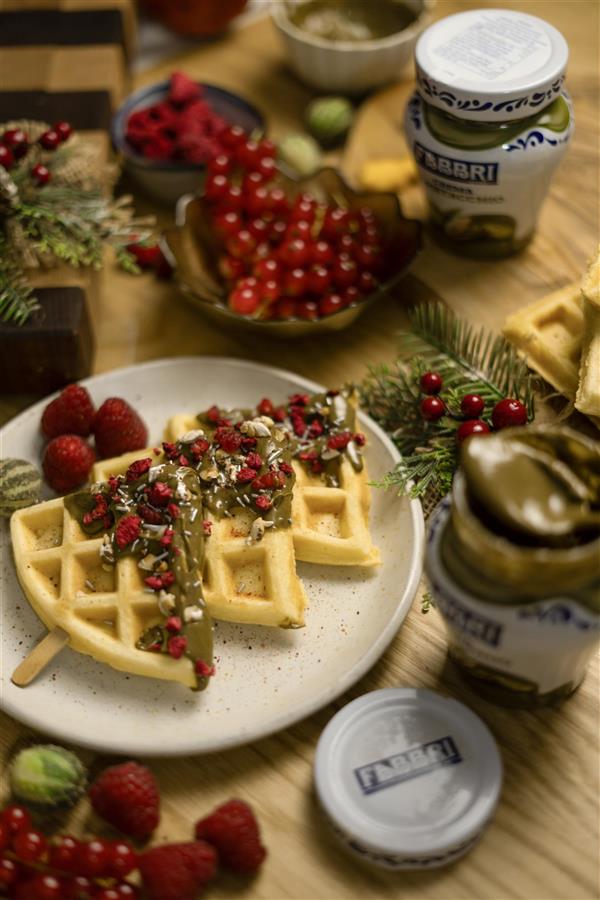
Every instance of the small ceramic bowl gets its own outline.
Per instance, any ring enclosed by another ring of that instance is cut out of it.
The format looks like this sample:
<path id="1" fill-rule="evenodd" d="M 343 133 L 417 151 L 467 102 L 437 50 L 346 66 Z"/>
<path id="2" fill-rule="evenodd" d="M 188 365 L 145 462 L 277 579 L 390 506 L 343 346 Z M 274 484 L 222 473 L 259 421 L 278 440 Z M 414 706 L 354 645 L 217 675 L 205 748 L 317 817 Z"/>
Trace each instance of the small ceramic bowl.
<path id="1" fill-rule="evenodd" d="M 162 243 L 163 250 L 174 269 L 174 277 L 184 296 L 208 318 L 228 329 L 282 338 L 296 338 L 345 329 L 378 300 L 395 288 L 420 250 L 422 243 L 420 222 L 403 217 L 397 195 L 389 193 L 355 193 L 335 169 L 326 168 L 305 179 L 297 180 L 280 173 L 278 180 L 290 197 L 306 191 L 323 201 L 358 209 L 367 206 L 373 209 L 383 227 L 385 243 L 388 253 L 394 259 L 394 272 L 376 291 L 339 311 L 313 320 L 294 318 L 282 320 L 261 320 L 237 314 L 226 306 L 226 288 L 216 268 L 220 247 L 211 227 L 207 209 L 202 197 L 191 195 L 181 197 L 177 205 L 175 226 L 164 231 Z"/>
<path id="2" fill-rule="evenodd" d="M 127 122 L 131 114 L 167 98 L 170 82 L 164 81 L 139 90 L 128 97 L 112 117 L 111 134 L 114 147 L 123 155 L 125 172 L 150 196 L 162 203 L 174 204 L 182 195 L 199 189 L 206 166 L 179 161 L 161 161 L 148 159 L 135 151 L 125 137 Z M 203 97 L 218 115 L 231 124 L 240 125 L 247 133 L 264 134 L 265 124 L 262 115 L 255 107 L 242 97 L 216 85 L 202 83 Z"/>
<path id="3" fill-rule="evenodd" d="M 273 0 L 270 7 L 272 20 L 284 43 L 288 60 L 298 76 L 309 85 L 321 91 L 349 94 L 359 94 L 398 79 L 404 66 L 411 61 L 417 38 L 430 22 L 435 0 L 401 0 L 404 4 L 417 14 L 417 19 L 405 29 L 383 38 L 363 41 L 332 41 L 313 35 L 297 26 L 290 20 L 289 13 L 290 6 L 303 0 Z M 374 3 L 380 0 L 369 0 Z"/>

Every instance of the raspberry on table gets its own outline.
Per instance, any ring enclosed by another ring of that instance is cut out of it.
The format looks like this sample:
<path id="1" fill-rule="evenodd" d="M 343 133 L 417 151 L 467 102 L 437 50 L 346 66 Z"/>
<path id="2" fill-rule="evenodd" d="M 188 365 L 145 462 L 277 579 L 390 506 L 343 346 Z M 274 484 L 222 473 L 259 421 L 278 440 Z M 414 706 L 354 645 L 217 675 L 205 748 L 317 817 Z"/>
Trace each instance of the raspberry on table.
<path id="1" fill-rule="evenodd" d="M 42 413 L 41 426 L 43 434 L 49 439 L 65 434 L 75 434 L 85 437 L 91 433 L 95 413 L 95 409 L 88 391 L 79 384 L 71 384 L 64 389 L 61 394 L 47 405 Z"/>
<path id="2" fill-rule="evenodd" d="M 99 816 L 125 834 L 141 840 L 148 838 L 157 826 L 160 818 L 158 784 L 149 768 L 132 761 L 110 767 L 103 771 L 90 788 L 89 795 L 92 807 Z"/>
<path id="3" fill-rule="evenodd" d="M 123 398 L 107 398 L 100 407 L 95 416 L 93 423 L 93 430 L 99 457 L 104 458 L 121 455 L 127 452 L 144 448 L 148 441 L 148 432 L 146 426 L 136 411 Z"/>
<path id="4" fill-rule="evenodd" d="M 219 807 L 210 815 L 198 821 L 195 828 L 196 839 L 207 841 L 217 849 L 221 861 L 233 871 L 239 873 L 251 873 L 256 871 L 265 859 L 267 851 L 261 843 L 258 823 L 251 808 L 244 801 L 233 799 Z"/>
<path id="5" fill-rule="evenodd" d="M 96 455 L 94 451 L 81 436 L 72 434 L 57 436 L 51 440 L 44 451 L 42 466 L 46 480 L 52 489 L 59 493 L 66 493 L 74 490 L 84 484 L 95 461 Z"/>
<path id="6" fill-rule="evenodd" d="M 213 847 L 201 840 L 193 842 L 158 846 L 151 849 L 139 857 L 139 868 L 147 897 L 151 900 L 195 900 L 215 874 L 217 865 L 217 856 Z"/>

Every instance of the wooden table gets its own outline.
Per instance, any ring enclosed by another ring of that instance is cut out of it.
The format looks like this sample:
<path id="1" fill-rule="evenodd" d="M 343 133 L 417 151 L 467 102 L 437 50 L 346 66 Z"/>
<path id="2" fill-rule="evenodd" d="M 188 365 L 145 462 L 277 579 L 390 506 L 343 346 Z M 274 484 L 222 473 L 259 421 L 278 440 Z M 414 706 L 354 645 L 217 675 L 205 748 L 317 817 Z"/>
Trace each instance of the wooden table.
<path id="1" fill-rule="evenodd" d="M 249 801 L 258 813 L 270 855 L 262 873 L 250 886 L 225 877 L 211 889 L 208 896 L 307 900 L 342 898 L 529 898 L 539 900 L 592 900 L 600 895 L 599 771 L 598 760 L 599 706 L 598 659 L 580 691 L 560 708 L 529 712 L 499 709 L 477 698 L 461 682 L 445 658 L 445 637 L 437 612 L 422 615 L 418 599 L 391 648 L 366 677 L 339 701 L 285 732 L 243 748 L 210 756 L 152 762 L 162 788 L 163 814 L 156 840 L 188 840 L 193 821 L 213 805 L 235 795 Z M 568 83 L 575 105 L 577 125 L 571 149 L 556 176 L 534 242 L 521 256 L 500 263 L 476 263 L 457 259 L 429 244 L 397 295 L 336 337 L 286 344 L 224 334 L 209 325 L 167 285 L 147 276 L 134 279 L 108 270 L 95 314 L 98 341 L 96 372 L 162 356 L 203 353 L 230 355 L 280 365 L 330 385 L 363 375 L 366 364 L 394 359 L 395 331 L 405 323 L 404 301 L 434 292 L 468 319 L 497 330 L 507 314 L 553 289 L 579 278 L 598 238 L 598 4 L 591 0 L 521 2 L 517 8 L 547 18 L 563 32 L 571 48 Z M 489 724 L 500 746 L 506 773 L 500 807 L 483 840 L 466 858 L 443 870 L 392 874 L 364 868 L 341 850 L 322 819 L 312 788 L 312 761 L 317 737 L 334 712 L 352 698 L 373 689 L 398 685 L 428 687 L 464 700 Z M 274 136 L 300 128 L 301 112 L 310 95 L 285 67 L 281 49 L 268 21 L 261 21 L 139 76 L 139 85 L 152 82 L 181 66 L 191 75 L 240 90 L 264 109 Z M 403 149 L 400 127 L 403 105 L 412 87 L 408 72 L 401 84 L 384 91 L 364 105 L 355 132 L 346 149 L 344 167 L 352 178 L 364 157 L 395 155 Z M 0 718 L 0 750 L 3 765 L 16 748 L 33 733 L 2 714 Z M 0 398 L 1 422 L 33 398 Z M 438 2 L 439 15 L 495 3 Z M 423 207 L 419 188 L 405 195 L 406 210 L 414 213 Z M 83 803 L 75 816 L 82 825 L 89 811 Z"/>

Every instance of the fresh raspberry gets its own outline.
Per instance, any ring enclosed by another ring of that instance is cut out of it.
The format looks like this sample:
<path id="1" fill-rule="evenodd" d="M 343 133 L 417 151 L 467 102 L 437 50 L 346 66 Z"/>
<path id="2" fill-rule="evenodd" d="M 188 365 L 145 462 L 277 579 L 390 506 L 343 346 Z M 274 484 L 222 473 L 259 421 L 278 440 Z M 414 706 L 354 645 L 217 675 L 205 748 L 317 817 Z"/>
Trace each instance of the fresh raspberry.
<path id="1" fill-rule="evenodd" d="M 57 493 L 66 493 L 80 487 L 87 479 L 92 466 L 96 458 L 94 450 L 78 435 L 68 434 L 53 438 L 48 444 L 44 452 L 42 463 L 44 474 L 47 482 Z"/>
<path id="2" fill-rule="evenodd" d="M 141 840 L 146 839 L 159 824 L 159 795 L 158 786 L 152 773 L 148 768 L 132 761 L 106 768 L 91 786 L 89 796 L 93 808 L 99 816 L 125 834 Z"/>
<path id="3" fill-rule="evenodd" d="M 115 532 L 115 539 L 119 548 L 123 549 L 134 542 L 140 536 L 141 526 L 141 521 L 140 517 L 133 515 L 126 515 L 118 523 Z"/>
<path id="4" fill-rule="evenodd" d="M 197 823 L 195 829 L 196 838 L 208 841 L 217 849 L 221 861 L 236 873 L 251 873 L 259 868 L 266 856 L 266 850 L 261 844 L 258 824 L 250 807 L 241 800 L 233 799 L 219 807 L 210 815 Z"/>
<path id="5" fill-rule="evenodd" d="M 91 433 L 95 409 L 88 391 L 83 387 L 77 384 L 71 384 L 64 389 L 59 396 L 49 403 L 45 408 L 42 415 L 41 424 L 42 431 L 47 438 L 51 438 L 65 434 L 77 434 L 85 437 Z"/>
<path id="6" fill-rule="evenodd" d="M 200 97 L 202 92 L 200 85 L 181 72 L 173 72 L 170 78 L 169 95 L 169 99 L 173 104 L 182 106 L 187 103 Z"/>
<path id="7" fill-rule="evenodd" d="M 225 427 L 217 427 L 217 428 L 214 434 L 214 441 L 225 451 L 232 454 L 237 452 L 240 449 L 242 441 L 242 435 L 233 428 Z"/>
<path id="8" fill-rule="evenodd" d="M 152 458 L 145 458 L 143 459 L 137 460 L 128 467 L 126 474 L 126 481 L 131 482 L 137 480 L 149 470 L 152 465 Z"/>
<path id="9" fill-rule="evenodd" d="M 203 841 L 186 843 L 168 844 L 154 847 L 139 857 L 139 868 L 146 893 L 149 900 L 196 900 L 199 894 L 216 873 L 217 857 L 213 847 Z"/>
<path id="10" fill-rule="evenodd" d="M 121 455 L 127 452 L 144 448 L 148 440 L 148 434 L 146 426 L 135 410 L 122 398 L 108 398 L 100 407 L 94 418 L 93 427 L 99 457 L 104 458 Z"/>
<path id="11" fill-rule="evenodd" d="M 163 256 L 158 244 L 142 243 L 133 243 L 128 245 L 126 249 L 133 255 L 140 269 L 145 270 L 157 269 Z"/>

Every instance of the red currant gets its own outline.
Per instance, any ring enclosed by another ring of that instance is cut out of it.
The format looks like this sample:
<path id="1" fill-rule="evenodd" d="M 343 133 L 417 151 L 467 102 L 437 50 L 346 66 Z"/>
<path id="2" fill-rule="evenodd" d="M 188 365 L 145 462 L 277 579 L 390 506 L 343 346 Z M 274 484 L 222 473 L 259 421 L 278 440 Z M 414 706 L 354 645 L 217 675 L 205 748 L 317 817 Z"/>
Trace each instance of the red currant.
<path id="1" fill-rule="evenodd" d="M 360 292 L 364 295 L 368 295 L 374 292 L 378 288 L 379 283 L 376 277 L 368 270 L 364 270 L 359 273 L 357 285 Z"/>
<path id="2" fill-rule="evenodd" d="M 304 220 L 312 224 L 315 221 L 317 204 L 315 200 L 310 195 L 304 194 L 300 194 L 295 200 L 290 213 L 290 222 Z"/>
<path id="3" fill-rule="evenodd" d="M 264 241 L 268 237 L 269 229 L 268 223 L 263 218 L 255 218 L 250 221 L 247 226 L 248 231 L 254 236 L 257 241 Z"/>
<path id="4" fill-rule="evenodd" d="M 241 287 L 233 290 L 229 296 L 229 307 L 235 312 L 241 315 L 251 315 L 258 307 L 260 303 L 260 296 L 257 288 L 248 288 Z"/>
<path id="5" fill-rule="evenodd" d="M 204 196 L 210 201 L 214 201 L 222 199 L 226 194 L 230 185 L 227 177 L 222 174 L 216 174 L 208 173 L 205 179 L 204 186 Z"/>
<path id="6" fill-rule="evenodd" d="M 44 186 L 51 180 L 51 174 L 48 168 L 42 164 L 38 163 L 32 167 L 30 174 L 33 180 L 36 181 L 39 186 Z"/>
<path id="7" fill-rule="evenodd" d="M 246 266 L 244 261 L 232 256 L 224 255 L 219 258 L 218 267 L 220 274 L 227 280 L 234 281 L 243 276 L 246 270 Z"/>
<path id="8" fill-rule="evenodd" d="M 246 193 L 256 187 L 260 186 L 263 182 L 263 178 L 259 172 L 250 172 L 245 174 L 242 180 L 242 190 Z"/>
<path id="9" fill-rule="evenodd" d="M 298 238 L 308 241 L 311 239 L 311 223 L 305 220 L 291 221 L 286 232 L 286 239 L 291 240 Z"/>
<path id="10" fill-rule="evenodd" d="M 436 372 L 430 371 L 423 374 L 420 380 L 420 385 L 422 392 L 431 395 L 438 394 L 441 390 L 443 386 L 443 382 L 441 376 Z"/>
<path id="11" fill-rule="evenodd" d="M 268 158 L 275 159 L 277 155 L 277 147 L 270 139 L 264 138 L 259 141 L 259 151 L 261 159 L 266 159 Z"/>
<path id="12" fill-rule="evenodd" d="M 212 175 L 220 174 L 225 175 L 229 174 L 233 167 L 233 160 L 231 156 L 224 154 L 219 154 L 208 162 L 208 172 Z"/>
<path id="13" fill-rule="evenodd" d="M 109 860 L 108 873 L 115 878 L 123 878 L 131 872 L 137 867 L 137 854 L 129 842 L 122 840 L 118 840 L 109 845 Z"/>
<path id="14" fill-rule="evenodd" d="M 308 244 L 303 239 L 298 238 L 283 243 L 279 251 L 279 258 L 287 267 L 294 268 L 306 265 L 309 260 L 310 250 Z"/>
<path id="15" fill-rule="evenodd" d="M 77 858 L 80 846 L 80 842 L 70 835 L 61 835 L 50 845 L 49 849 L 48 864 L 52 868 L 67 872 L 72 872 L 76 871 L 77 865 Z"/>
<path id="16" fill-rule="evenodd" d="M 246 229 L 242 229 L 235 235 L 229 238 L 226 242 L 226 249 L 229 254 L 236 258 L 242 259 L 248 256 L 256 248 L 256 240 L 250 232 Z"/>
<path id="17" fill-rule="evenodd" d="M 288 319 L 295 318 L 297 314 L 297 301 L 290 297 L 284 297 L 274 305 L 273 314 L 275 318 L 282 319 Z"/>
<path id="18" fill-rule="evenodd" d="M 319 301 L 319 309 L 320 315 L 324 316 L 332 314 L 344 308 L 346 304 L 339 294 L 331 293 L 322 297 Z"/>
<path id="19" fill-rule="evenodd" d="M 54 129 L 49 129 L 41 134 L 39 141 L 40 145 L 46 150 L 53 151 L 58 147 L 61 142 L 61 139 L 58 133 Z"/>
<path id="20" fill-rule="evenodd" d="M 472 435 L 485 434 L 490 433 L 490 428 L 484 421 L 477 419 L 469 419 L 461 424 L 457 430 L 456 434 L 456 438 L 459 444 Z"/>
<path id="21" fill-rule="evenodd" d="M 65 884 L 64 900 L 95 900 L 95 888 L 93 883 L 86 877 L 82 875 L 78 875 L 69 880 Z"/>
<path id="22" fill-rule="evenodd" d="M 274 177 L 277 172 L 277 166 L 274 158 L 268 157 L 264 157 L 259 160 L 256 171 L 260 174 L 265 182 L 269 181 Z"/>
<path id="23" fill-rule="evenodd" d="M 341 206 L 334 208 L 328 208 L 326 212 L 321 230 L 320 236 L 325 239 L 331 240 L 336 238 L 343 234 L 347 230 L 349 221 L 349 211 Z"/>
<path id="24" fill-rule="evenodd" d="M 118 893 L 119 900 L 135 900 L 140 897 L 140 893 L 137 887 L 126 882 L 122 882 L 114 886 Z"/>
<path id="25" fill-rule="evenodd" d="M 31 825 L 31 817 L 28 811 L 25 807 L 18 805 L 8 805 L 1 814 L 0 822 L 7 827 L 12 836 L 22 830 L 29 829 Z"/>
<path id="26" fill-rule="evenodd" d="M 99 877 L 108 874 L 110 852 L 108 843 L 100 839 L 96 838 L 81 844 L 77 856 L 77 869 L 79 873 L 89 878 Z"/>
<path id="27" fill-rule="evenodd" d="M 331 281 L 331 277 L 329 272 L 325 267 L 316 265 L 316 266 L 311 267 L 307 274 L 307 287 L 310 292 L 321 295 L 330 289 Z"/>
<path id="28" fill-rule="evenodd" d="M 382 252 L 381 247 L 373 244 L 358 244 L 358 248 L 356 252 L 356 261 L 362 266 L 372 271 L 376 271 L 381 267 L 382 259 Z"/>
<path id="29" fill-rule="evenodd" d="M 248 188 L 244 195 L 244 208 L 250 216 L 257 217 L 262 215 L 269 211 L 270 200 L 268 190 L 264 185 L 260 184 Z"/>
<path id="30" fill-rule="evenodd" d="M 2 852 L 5 848 L 9 846 L 11 838 L 11 833 L 7 825 L 0 820 L 0 852 Z"/>
<path id="31" fill-rule="evenodd" d="M 297 316 L 303 319 L 312 320 L 319 318 L 319 306 L 316 301 L 308 299 L 298 300 L 296 306 L 296 312 Z"/>
<path id="32" fill-rule="evenodd" d="M 248 139 L 236 146 L 236 158 L 241 167 L 250 170 L 254 169 L 260 162 L 262 155 L 258 142 Z"/>
<path id="33" fill-rule="evenodd" d="M 60 121 L 54 125 L 53 130 L 57 133 L 59 137 L 61 142 L 65 141 L 72 135 L 73 129 L 70 123 L 66 121 Z"/>
<path id="34" fill-rule="evenodd" d="M 47 848 L 47 842 L 43 833 L 35 829 L 20 830 L 14 837 L 12 843 L 12 848 L 18 858 L 24 862 L 33 862 L 40 859 L 45 855 Z"/>
<path id="35" fill-rule="evenodd" d="M 256 278 L 264 280 L 276 279 L 280 278 L 282 271 L 281 265 L 274 257 L 267 257 L 269 258 L 262 259 L 255 263 L 253 269 L 253 273 Z"/>
<path id="36" fill-rule="evenodd" d="M 243 195 L 241 187 L 239 185 L 229 184 L 223 194 L 219 197 L 218 202 L 219 209 L 221 212 L 232 211 L 230 210 L 237 211 L 241 210 L 243 201 Z M 222 176 L 215 176 L 215 178 L 220 177 L 224 177 Z"/>
<path id="37" fill-rule="evenodd" d="M 365 225 L 361 230 L 360 235 L 362 243 L 366 245 L 371 245 L 380 246 L 382 242 L 383 238 L 380 230 L 375 223 Z"/>
<path id="38" fill-rule="evenodd" d="M 0 145 L 0 166 L 1 166 L 8 170 L 14 165 L 15 159 L 13 152 L 7 147 L 3 145 Z"/>
<path id="39" fill-rule="evenodd" d="M 343 292 L 342 296 L 345 306 L 351 305 L 357 302 L 361 299 L 361 294 L 359 290 L 355 285 L 351 285 Z"/>
<path id="40" fill-rule="evenodd" d="M 521 426 L 526 424 L 528 420 L 527 410 L 524 404 L 519 400 L 510 398 L 506 398 L 498 402 L 494 407 L 492 414 L 492 421 L 494 428 L 499 429 L 514 426 Z"/>
<path id="41" fill-rule="evenodd" d="M 247 135 L 243 128 L 237 125 L 232 125 L 223 131 L 220 136 L 221 141 L 223 145 L 231 149 L 234 149 L 247 139 Z"/>
<path id="42" fill-rule="evenodd" d="M 0 889 L 7 888 L 15 883 L 19 876 L 19 870 L 15 862 L 6 857 L 0 857 Z"/>
<path id="43" fill-rule="evenodd" d="M 28 148 L 28 135 L 21 128 L 16 128 L 14 129 L 8 129 L 2 136 L 2 142 L 6 147 L 10 148 L 15 158 L 18 159 L 22 158 L 27 152 Z"/>
<path id="44" fill-rule="evenodd" d="M 221 237 L 229 237 L 238 232 L 242 226 L 242 221 L 239 213 L 232 211 L 228 211 L 215 216 L 214 223 L 215 229 Z"/>
<path id="45" fill-rule="evenodd" d="M 462 399 L 460 406 L 462 414 L 469 419 L 475 419 L 479 417 L 483 411 L 485 406 L 485 402 L 481 396 L 476 394 L 465 394 Z"/>
<path id="46" fill-rule="evenodd" d="M 427 396 L 420 402 L 420 410 L 423 418 L 429 421 L 435 421 L 441 418 L 445 414 L 446 410 L 445 404 L 440 398 L 433 396 Z"/>
<path id="47" fill-rule="evenodd" d="M 343 289 L 351 286 L 357 281 L 358 273 L 356 263 L 350 259 L 345 259 L 340 256 L 333 264 L 332 273 L 332 279 L 336 286 Z"/>
<path id="48" fill-rule="evenodd" d="M 334 262 L 334 249 L 327 241 L 319 240 L 314 243 L 311 248 L 311 261 L 318 265 L 327 266 Z"/>
<path id="49" fill-rule="evenodd" d="M 268 196 L 268 207 L 270 211 L 276 214 L 285 214 L 289 212 L 289 201 L 283 189 L 278 187 L 274 187 L 270 189 Z"/>
<path id="50" fill-rule="evenodd" d="M 290 296 L 298 297 L 305 293 L 307 289 L 307 274 L 301 267 L 288 270 L 284 275 L 283 280 L 283 285 L 284 293 Z"/>
<path id="51" fill-rule="evenodd" d="M 272 222 L 269 229 L 269 239 L 272 244 L 279 245 L 284 238 L 287 230 L 287 223 L 281 219 L 277 219 Z"/>
<path id="52" fill-rule="evenodd" d="M 255 249 L 252 253 L 249 258 L 250 262 L 253 263 L 271 257 L 272 249 L 269 243 L 265 241 L 261 241 L 261 242 L 257 244 Z"/>
<path id="53" fill-rule="evenodd" d="M 352 236 L 351 234 L 345 233 L 337 240 L 337 246 L 338 250 L 347 254 L 352 259 L 357 260 L 358 256 L 359 246 L 356 240 Z"/>
<path id="54" fill-rule="evenodd" d="M 64 882 L 50 874 L 38 874 L 27 884 L 28 890 L 26 896 L 32 900 L 61 900 L 64 896 L 63 888 Z"/>
<path id="55" fill-rule="evenodd" d="M 263 301 L 269 304 L 276 302 L 281 297 L 282 291 L 279 281 L 272 278 L 260 283 L 259 290 L 262 301 Z"/>

